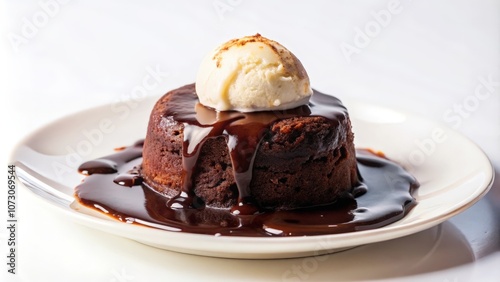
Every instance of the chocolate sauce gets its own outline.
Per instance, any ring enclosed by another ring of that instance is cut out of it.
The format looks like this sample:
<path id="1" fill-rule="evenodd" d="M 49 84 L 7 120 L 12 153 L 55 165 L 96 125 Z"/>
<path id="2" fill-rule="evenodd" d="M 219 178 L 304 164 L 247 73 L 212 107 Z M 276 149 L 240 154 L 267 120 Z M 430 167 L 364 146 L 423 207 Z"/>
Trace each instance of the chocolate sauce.
<path id="1" fill-rule="evenodd" d="M 254 159 L 260 144 L 275 121 L 288 118 L 310 116 L 319 116 L 332 123 L 332 127 L 340 129 L 337 138 L 320 145 L 320 150 L 331 151 L 347 138 L 341 125 L 347 125 L 347 110 L 337 98 L 314 91 L 309 104 L 289 110 L 252 113 L 230 112 L 218 112 L 200 105 L 192 84 L 176 90 L 178 94 L 170 98 L 162 119 L 170 119 L 183 124 L 182 170 L 182 188 L 179 195 L 170 198 L 157 192 L 142 180 L 141 170 L 143 141 L 138 142 L 111 155 L 81 164 L 79 172 L 88 175 L 76 189 L 76 196 L 83 205 L 99 210 L 121 221 L 140 224 L 166 230 L 228 236 L 297 236 L 330 234 L 377 228 L 394 222 L 406 215 L 416 203 L 411 194 L 418 185 L 415 179 L 397 164 L 368 150 L 357 150 L 358 184 L 332 204 L 293 210 L 271 210 L 260 207 L 253 202 L 250 189 Z M 194 194 L 193 171 L 197 164 L 200 150 L 206 140 L 221 136 L 226 139 L 238 192 L 238 203 L 230 209 L 220 209 L 207 206 Z M 302 152 L 289 152 L 295 155 Z"/>
<path id="2" fill-rule="evenodd" d="M 124 222 L 133 223 L 173 231 L 228 236 L 297 236 L 331 234 L 378 228 L 396 221 L 405 216 L 416 203 L 411 194 L 418 185 L 415 179 L 397 164 L 368 150 L 357 149 L 358 170 L 364 180 L 350 192 L 331 205 L 286 211 L 263 211 L 252 215 L 235 214 L 228 210 L 205 207 L 200 209 L 168 207 L 170 199 L 141 184 L 139 169 L 142 162 L 141 152 L 143 142 L 137 142 L 136 144 L 109 156 L 85 163 L 80 168 L 80 172 L 87 171 L 89 175 L 76 189 L 76 196 L 83 205 L 96 209 Z M 110 163 L 116 168 L 116 172 L 108 170 Z"/>
<path id="3" fill-rule="evenodd" d="M 253 163 L 258 149 L 264 135 L 269 131 L 271 126 L 275 121 L 295 117 L 317 116 L 325 119 L 332 124 L 332 128 L 336 128 L 347 120 L 347 110 L 337 98 L 315 91 L 310 100 L 309 104 L 287 110 L 244 113 L 235 111 L 228 111 L 218 112 L 203 106 L 199 103 L 195 90 L 194 83 L 176 90 L 178 94 L 172 95 L 162 118 L 170 118 L 175 121 L 183 124 L 183 134 L 184 138 L 182 155 L 183 173 L 183 183 L 182 192 L 168 203 L 168 207 L 199 208 L 199 205 L 194 206 L 192 201 L 196 198 L 193 185 L 193 174 L 200 150 L 206 140 L 221 136 L 225 137 L 230 155 L 233 172 L 238 191 L 238 203 L 231 209 L 234 213 L 250 215 L 258 211 L 258 207 L 253 205 L 253 200 L 251 196 L 250 185 L 252 179 Z M 345 130 L 339 130 L 338 139 L 327 144 L 327 148 L 320 148 L 326 150 L 338 147 L 339 142 L 345 141 L 346 136 L 341 134 Z"/>

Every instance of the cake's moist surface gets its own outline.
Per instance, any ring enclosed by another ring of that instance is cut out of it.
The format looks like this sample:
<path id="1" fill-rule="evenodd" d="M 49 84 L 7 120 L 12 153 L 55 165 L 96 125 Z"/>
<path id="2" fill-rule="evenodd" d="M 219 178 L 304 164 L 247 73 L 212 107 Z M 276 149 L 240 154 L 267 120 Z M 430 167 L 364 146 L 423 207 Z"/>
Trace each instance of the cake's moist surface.
<path id="1" fill-rule="evenodd" d="M 418 185 L 415 179 L 397 164 L 366 150 L 357 150 L 357 160 L 360 173 L 363 177 L 363 182 L 354 187 L 352 193 L 345 194 L 334 204 L 304 209 L 275 211 L 269 210 L 250 215 L 234 214 L 230 210 L 206 207 L 198 209 L 168 207 L 169 198 L 141 184 L 142 177 L 138 169 L 142 162 L 142 141 L 112 155 L 85 163 L 80 168 L 80 172 L 88 175 L 76 189 L 75 194 L 77 198 L 83 205 L 100 211 L 123 222 L 134 223 L 170 231 L 229 236 L 299 236 L 332 234 L 380 228 L 402 218 L 416 205 L 411 193 Z"/>
<path id="2" fill-rule="evenodd" d="M 194 83 L 169 92 L 157 102 L 151 114 L 144 146 L 142 169 L 145 185 L 173 199 L 166 204 L 172 208 L 190 208 L 199 209 L 205 207 L 232 208 L 235 213 L 254 213 L 261 209 L 275 209 L 282 210 L 330 204 L 352 189 L 358 182 L 353 136 L 347 111 L 338 99 L 315 91 L 307 105 L 288 110 L 248 113 L 231 111 L 218 112 L 198 104 Z"/>

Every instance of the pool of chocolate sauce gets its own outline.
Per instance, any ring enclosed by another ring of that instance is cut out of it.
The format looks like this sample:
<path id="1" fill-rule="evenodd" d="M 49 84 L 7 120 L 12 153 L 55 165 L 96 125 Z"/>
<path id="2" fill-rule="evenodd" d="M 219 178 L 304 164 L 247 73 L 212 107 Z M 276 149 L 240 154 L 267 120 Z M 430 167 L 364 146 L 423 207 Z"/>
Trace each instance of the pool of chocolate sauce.
<path id="1" fill-rule="evenodd" d="M 308 104 L 291 110 L 250 113 L 230 112 L 217 112 L 198 103 L 194 84 L 189 84 L 165 95 L 171 95 L 162 117 L 183 124 L 182 165 L 183 187 L 177 196 L 169 197 L 159 193 L 143 180 L 141 173 L 142 156 L 144 141 L 140 141 L 111 155 L 84 163 L 78 168 L 81 173 L 88 175 L 80 185 L 76 187 L 75 195 L 83 205 L 99 210 L 121 221 L 170 230 L 185 232 L 229 236 L 303 236 L 340 233 L 377 228 L 395 222 L 407 214 L 416 203 L 411 193 L 418 185 L 415 179 L 397 164 L 368 150 L 357 150 L 358 183 L 347 193 L 330 204 L 292 210 L 276 210 L 266 209 L 254 204 L 250 187 L 255 156 L 261 142 L 275 121 L 295 117 L 319 116 L 330 122 L 333 128 L 339 128 L 339 137 L 345 132 L 338 126 L 347 122 L 347 110 L 337 98 L 315 91 Z M 200 150 L 206 139 L 225 136 L 238 190 L 238 203 L 228 210 L 207 206 L 195 195 L 192 178 Z M 325 146 L 336 148 L 341 140 L 335 140 Z"/>
<path id="2" fill-rule="evenodd" d="M 227 209 L 219 209 L 207 207 L 199 208 L 175 208 L 168 205 L 170 198 L 156 192 L 143 183 L 140 170 L 143 141 L 138 142 L 111 155 L 84 163 L 80 166 L 79 171 L 88 175 L 81 184 L 76 187 L 75 194 L 77 198 L 83 205 L 100 211 L 123 222 L 132 223 L 173 231 L 215 235 L 220 236 L 304 236 L 342 233 L 379 228 L 402 218 L 417 204 L 411 194 L 418 186 L 417 181 L 399 165 L 369 150 L 357 149 L 357 163 L 361 178 L 359 184 L 337 201 L 329 205 L 284 211 L 259 210 L 252 214 L 236 214 Z"/>

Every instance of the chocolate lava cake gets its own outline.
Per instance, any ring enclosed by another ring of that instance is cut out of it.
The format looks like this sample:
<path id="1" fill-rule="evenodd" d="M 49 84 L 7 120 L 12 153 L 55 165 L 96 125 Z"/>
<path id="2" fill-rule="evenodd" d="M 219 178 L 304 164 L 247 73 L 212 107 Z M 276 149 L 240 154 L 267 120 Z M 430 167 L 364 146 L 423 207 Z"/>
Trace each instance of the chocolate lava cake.
<path id="1" fill-rule="evenodd" d="M 182 195 L 194 196 L 205 206 L 216 208 L 230 208 L 247 202 L 261 209 L 285 210 L 329 204 L 358 184 L 356 159 L 350 120 L 347 111 L 337 98 L 314 91 L 309 104 L 290 110 L 245 113 L 232 111 L 218 112 L 199 104 L 194 84 L 190 84 L 169 92 L 159 99 L 152 111 L 144 144 L 142 170 L 145 184 L 160 193 L 173 198 Z"/>

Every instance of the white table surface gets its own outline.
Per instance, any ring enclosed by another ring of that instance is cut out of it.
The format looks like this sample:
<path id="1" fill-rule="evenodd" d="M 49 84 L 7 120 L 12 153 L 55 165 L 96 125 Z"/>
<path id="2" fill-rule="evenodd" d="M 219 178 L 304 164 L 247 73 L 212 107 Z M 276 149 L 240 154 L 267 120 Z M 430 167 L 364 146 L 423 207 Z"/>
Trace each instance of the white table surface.
<path id="1" fill-rule="evenodd" d="M 154 86 L 146 94 L 159 96 L 168 90 L 193 81 L 201 58 L 209 51 L 228 39 L 258 33 L 278 41 L 297 54 L 308 71 L 313 87 L 336 96 L 354 98 L 425 116 L 457 130 L 473 140 L 490 158 L 496 170 L 497 179 L 488 195 L 468 210 L 438 226 L 411 236 L 361 247 L 328 256 L 320 261 L 315 269 L 288 277 L 285 273 L 306 263 L 304 258 L 284 260 L 233 260 L 201 257 L 164 251 L 78 225 L 45 206 L 38 198 L 22 187 L 18 188 L 18 275 L 8 275 L 4 262 L 1 272 L 4 281 L 217 281 L 225 280 L 306 281 L 350 280 L 439 281 L 500 281 L 500 1 L 315 1 L 274 1 L 222 0 L 173 2 L 159 1 L 95 1 L 67 0 L 1 1 L 0 79 L 5 106 L 2 112 L 2 158 L 7 164 L 12 148 L 27 134 L 52 121 L 81 110 L 130 98 L 146 76 L 153 71 L 160 73 Z M 6 228 L 0 228 L 2 258 L 7 253 Z M 1 211 L 6 211 L 6 189 L 1 189 Z"/>

